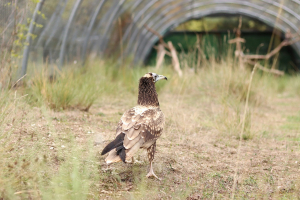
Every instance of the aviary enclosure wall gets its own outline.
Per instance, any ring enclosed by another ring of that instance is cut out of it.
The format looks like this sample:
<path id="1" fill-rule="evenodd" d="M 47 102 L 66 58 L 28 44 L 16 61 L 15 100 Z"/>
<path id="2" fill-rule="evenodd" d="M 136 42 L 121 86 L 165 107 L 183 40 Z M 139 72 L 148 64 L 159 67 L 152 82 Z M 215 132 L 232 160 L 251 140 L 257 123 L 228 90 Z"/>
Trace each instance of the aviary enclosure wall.
<path id="1" fill-rule="evenodd" d="M 263 22 L 284 32 L 289 31 L 300 35 L 299 29 L 300 25 L 300 0 L 251 0 L 247 1 L 241 0 L 96 0 L 42 0 L 38 1 L 24 0 L 6 0 L 1 3 L 1 13 L 0 18 L 2 29 L 2 46 L 7 46 L 7 39 L 10 35 L 7 30 L 4 35 L 4 29 L 14 31 L 14 27 L 20 23 L 26 25 L 24 32 L 29 31 L 28 35 L 21 40 L 25 45 L 22 55 L 22 76 L 26 73 L 28 61 L 46 61 L 50 63 L 56 63 L 60 68 L 67 62 L 73 62 L 84 63 L 88 55 L 92 57 L 116 56 L 121 63 L 124 58 L 131 57 L 136 64 L 145 60 L 151 51 L 153 45 L 158 41 L 158 37 L 144 27 L 147 26 L 161 34 L 164 35 L 182 23 L 189 20 L 215 14 L 229 14 L 249 16 Z M 293 45 L 295 51 L 300 55 L 300 42 Z M 18 17 L 14 13 L 18 10 Z"/>

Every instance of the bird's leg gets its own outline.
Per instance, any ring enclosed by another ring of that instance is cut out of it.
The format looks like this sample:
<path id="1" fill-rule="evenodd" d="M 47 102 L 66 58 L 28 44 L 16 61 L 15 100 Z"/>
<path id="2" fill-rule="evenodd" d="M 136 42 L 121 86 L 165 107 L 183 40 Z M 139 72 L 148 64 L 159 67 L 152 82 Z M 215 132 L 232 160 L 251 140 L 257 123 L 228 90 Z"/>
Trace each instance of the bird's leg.
<path id="1" fill-rule="evenodd" d="M 145 176 L 148 178 L 152 176 L 153 176 L 159 180 L 162 180 L 158 178 L 155 174 L 153 170 L 152 163 L 153 163 L 154 155 L 156 147 L 156 142 L 155 142 L 147 149 L 148 155 L 148 156 L 150 164 L 150 168 L 149 173 Z"/>
<path id="2" fill-rule="evenodd" d="M 153 170 L 152 165 L 153 162 L 151 160 L 150 164 L 150 168 L 149 173 L 145 176 L 148 178 L 152 176 L 153 176 L 159 180 L 162 180 L 156 176 Z"/>

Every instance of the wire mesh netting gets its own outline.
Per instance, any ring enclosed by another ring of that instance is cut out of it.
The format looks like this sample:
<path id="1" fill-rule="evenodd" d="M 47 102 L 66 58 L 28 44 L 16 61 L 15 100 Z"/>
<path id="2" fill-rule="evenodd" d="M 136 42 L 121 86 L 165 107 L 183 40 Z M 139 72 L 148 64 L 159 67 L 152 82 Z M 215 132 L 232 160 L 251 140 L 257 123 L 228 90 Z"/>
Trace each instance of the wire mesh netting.
<path id="1" fill-rule="evenodd" d="M 137 63 L 145 60 L 152 47 L 158 39 L 157 35 L 147 29 L 146 26 L 162 35 L 182 23 L 191 19 L 219 13 L 245 15 L 255 18 L 269 25 L 285 32 L 289 30 L 293 33 L 299 34 L 300 20 L 300 0 L 285 1 L 277 0 L 251 0 L 247 1 L 241 0 L 96 0 L 40 0 L 1 0 L 0 5 L 0 12 L 1 52 L 2 56 L 8 52 L 13 53 L 22 50 L 22 66 L 22 73 L 25 75 L 29 56 L 29 61 L 47 62 L 62 67 L 65 62 L 77 62 L 84 63 L 88 56 L 92 58 L 113 57 L 120 59 L 130 56 Z M 300 45 L 298 41 L 293 47 L 300 55 Z"/>

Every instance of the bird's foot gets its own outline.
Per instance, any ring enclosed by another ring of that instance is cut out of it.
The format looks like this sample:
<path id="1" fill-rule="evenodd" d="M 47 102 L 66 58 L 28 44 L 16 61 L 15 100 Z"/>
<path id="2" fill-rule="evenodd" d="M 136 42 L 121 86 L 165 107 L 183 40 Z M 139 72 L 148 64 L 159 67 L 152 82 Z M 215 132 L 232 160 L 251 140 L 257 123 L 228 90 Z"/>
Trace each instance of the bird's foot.
<path id="1" fill-rule="evenodd" d="M 161 179 L 157 177 L 153 171 L 154 170 L 150 170 L 148 174 L 145 176 L 148 178 L 152 176 L 156 178 L 161 181 Z"/>

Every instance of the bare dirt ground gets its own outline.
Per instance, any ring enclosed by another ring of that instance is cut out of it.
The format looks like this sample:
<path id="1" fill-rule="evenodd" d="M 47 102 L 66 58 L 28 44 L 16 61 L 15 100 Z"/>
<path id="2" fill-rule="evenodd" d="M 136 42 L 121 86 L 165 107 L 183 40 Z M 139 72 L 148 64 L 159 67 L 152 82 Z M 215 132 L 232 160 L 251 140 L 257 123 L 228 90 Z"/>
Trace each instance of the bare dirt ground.
<path id="1" fill-rule="evenodd" d="M 70 189 L 59 193 L 66 195 L 64 199 L 71 199 L 69 195 L 74 194 L 74 200 L 80 187 L 76 188 L 77 181 L 84 181 L 83 185 L 89 185 L 86 194 L 88 199 L 227 199 L 231 198 L 235 169 L 238 164 L 237 187 L 235 193 L 235 199 L 300 199 L 300 115 L 299 96 L 286 93 L 277 94 L 267 99 L 261 99 L 259 104 L 252 103 L 249 110 L 251 114 L 247 122 L 246 135 L 242 141 L 238 160 L 239 136 L 241 128 L 241 117 L 244 103 L 236 105 L 233 101 L 223 100 L 215 94 L 210 95 L 195 88 L 188 90 L 177 88 L 177 92 L 159 91 L 159 101 L 166 118 L 165 130 L 162 136 L 158 140 L 154 163 L 154 172 L 163 180 L 149 179 L 145 177 L 149 169 L 149 165 L 145 150 L 140 150 L 136 156 L 134 163 L 115 163 L 108 166 L 100 154 L 104 146 L 115 137 L 115 128 L 120 118 L 125 111 L 136 105 L 136 95 L 129 91 L 113 96 L 104 96 L 95 103 L 88 113 L 76 110 L 55 112 L 44 107 L 36 108 L 21 104 L 11 119 L 7 119 L 6 131 L 11 133 L 10 146 L 5 146 L 5 151 L 12 154 L 2 161 L 9 171 L 15 166 L 19 166 L 21 170 L 17 170 L 7 173 L 15 173 L 16 180 L 23 182 L 24 188 L 34 188 L 44 184 L 46 189 L 24 190 L 20 187 L 18 192 L 12 193 L 13 197 L 37 199 L 47 196 L 53 198 L 51 193 L 59 191 L 61 184 L 66 183 L 65 187 Z M 68 177 L 68 170 L 72 171 L 75 164 L 69 160 L 80 160 L 80 170 Z M 47 192 L 47 188 L 56 188 Z M 8 190 L 0 188 L 3 193 Z"/>
<path id="2" fill-rule="evenodd" d="M 117 163 L 107 166 L 104 160 L 106 156 L 100 156 L 101 149 L 115 137 L 115 127 L 124 111 L 134 106 L 136 100 L 135 96 L 128 98 L 128 94 L 115 98 L 102 99 L 92 106 L 90 112 L 72 111 L 57 112 L 36 108 L 31 114 L 25 113 L 29 120 L 25 120 L 22 129 L 34 138 L 34 133 L 42 134 L 53 161 L 51 165 L 58 170 L 60 161 L 61 153 L 57 153 L 58 148 L 61 152 L 69 151 L 69 140 L 66 135 L 73 134 L 78 148 L 84 148 L 87 143 L 94 142 L 93 146 L 89 153 L 94 155 L 98 160 L 100 180 L 93 180 L 96 193 L 92 194 L 89 198 L 102 199 L 229 199 L 232 191 L 234 170 L 238 163 L 238 183 L 235 198 L 240 199 L 289 199 L 300 198 L 300 127 L 299 98 L 281 96 L 268 100 L 266 104 L 251 108 L 251 126 L 252 138 L 242 141 L 239 160 L 237 160 L 237 150 L 239 141 L 231 126 L 235 126 L 233 117 L 212 100 L 203 96 L 198 98 L 192 97 L 188 94 L 176 95 L 162 92 L 159 97 L 161 108 L 166 117 L 165 131 L 157 143 L 157 150 L 155 157 L 154 169 L 156 173 L 162 180 L 150 179 L 145 178 L 149 166 L 145 150 L 140 150 L 135 163 Z"/>

